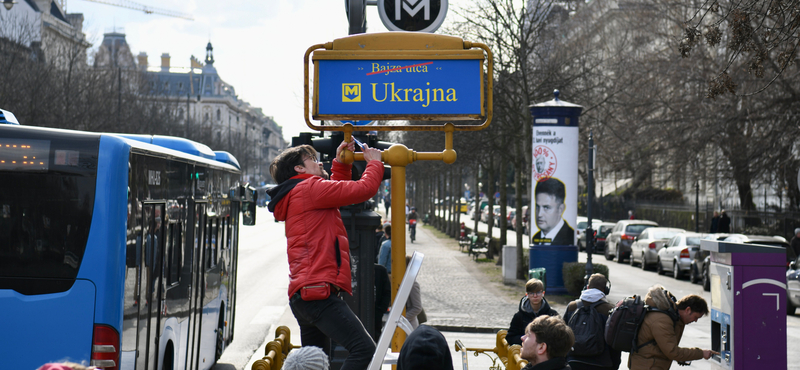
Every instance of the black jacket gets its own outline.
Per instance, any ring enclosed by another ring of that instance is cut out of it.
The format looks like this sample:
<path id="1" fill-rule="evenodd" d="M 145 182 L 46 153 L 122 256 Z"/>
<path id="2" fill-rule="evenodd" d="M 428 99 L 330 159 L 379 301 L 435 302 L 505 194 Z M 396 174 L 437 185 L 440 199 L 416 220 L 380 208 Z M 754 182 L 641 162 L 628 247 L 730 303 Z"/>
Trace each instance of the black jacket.
<path id="1" fill-rule="evenodd" d="M 421 325 L 409 335 L 403 345 L 398 357 L 397 370 L 453 370 L 453 364 L 451 354 L 445 337 L 436 329 L 430 326 L 425 325 Z"/>
<path id="2" fill-rule="evenodd" d="M 557 357 L 535 365 L 533 365 L 530 363 L 523 368 L 523 370 L 571 370 L 571 368 L 564 357 Z"/>
<path id="3" fill-rule="evenodd" d="M 525 333 L 525 329 L 529 323 L 533 321 L 537 317 L 543 315 L 554 316 L 558 316 L 557 312 L 549 306 L 547 300 L 543 297 L 540 309 L 536 312 L 534 312 L 526 295 L 520 300 L 519 309 L 512 319 L 507 333 L 506 340 L 509 345 L 522 344 L 521 338 Z"/>
<path id="4" fill-rule="evenodd" d="M 565 221 L 563 225 L 556 235 L 552 240 L 543 239 L 543 235 L 541 230 L 534 234 L 532 238 L 533 244 L 540 244 L 548 242 L 552 245 L 574 245 L 575 232 L 573 228 L 569 226 Z"/>

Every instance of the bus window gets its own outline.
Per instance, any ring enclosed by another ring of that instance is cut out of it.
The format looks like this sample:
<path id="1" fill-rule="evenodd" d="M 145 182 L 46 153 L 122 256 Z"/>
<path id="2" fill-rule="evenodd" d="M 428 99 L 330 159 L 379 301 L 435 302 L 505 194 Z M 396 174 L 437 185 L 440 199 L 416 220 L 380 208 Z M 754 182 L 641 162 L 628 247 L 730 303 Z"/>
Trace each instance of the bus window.
<path id="1" fill-rule="evenodd" d="M 167 262 L 167 285 L 169 286 L 178 283 L 180 280 L 180 273 L 182 266 L 183 258 L 182 253 L 183 249 L 182 236 L 182 223 L 170 223 L 168 232 L 170 236 L 167 248 L 168 261 Z"/>

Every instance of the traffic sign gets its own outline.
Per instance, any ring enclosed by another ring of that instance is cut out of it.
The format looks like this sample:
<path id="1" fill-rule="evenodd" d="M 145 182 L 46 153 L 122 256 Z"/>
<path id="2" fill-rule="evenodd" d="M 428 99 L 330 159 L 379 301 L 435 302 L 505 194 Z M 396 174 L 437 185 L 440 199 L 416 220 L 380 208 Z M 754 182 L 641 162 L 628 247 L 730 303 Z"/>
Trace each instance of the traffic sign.
<path id="1" fill-rule="evenodd" d="M 423 33 L 390 32 L 375 34 L 365 34 L 338 39 L 323 46 L 328 50 L 314 50 L 312 58 L 314 66 L 312 118 L 320 120 L 424 120 L 433 121 L 456 120 L 479 120 L 487 118 L 486 91 L 484 76 L 486 56 L 481 48 L 456 37 Z"/>
<path id="2" fill-rule="evenodd" d="M 378 8 L 380 17 L 382 22 L 386 28 L 392 31 L 412 31 L 433 33 L 440 27 L 443 22 L 447 12 L 448 4 L 448 0 L 378 0 Z"/>

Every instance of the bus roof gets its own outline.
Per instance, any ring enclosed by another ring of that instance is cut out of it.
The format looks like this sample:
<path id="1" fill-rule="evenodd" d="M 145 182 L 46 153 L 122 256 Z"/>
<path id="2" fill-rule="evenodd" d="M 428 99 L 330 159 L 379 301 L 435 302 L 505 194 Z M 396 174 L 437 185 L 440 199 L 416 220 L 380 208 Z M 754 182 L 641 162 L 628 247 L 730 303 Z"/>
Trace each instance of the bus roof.
<path id="1" fill-rule="evenodd" d="M 0 110 L 0 124 L 6 124 L 19 125 L 18 121 L 12 112 L 1 109 Z"/>
<path id="2" fill-rule="evenodd" d="M 241 169 L 237 159 L 230 153 L 225 151 L 214 151 L 215 155 L 215 159 L 220 162 L 229 164 L 236 167 L 237 169 Z"/>
<path id="3" fill-rule="evenodd" d="M 118 136 L 159 146 L 171 149 L 212 160 L 217 158 L 214 152 L 206 145 L 183 138 L 167 136 L 153 135 L 119 134 Z"/>

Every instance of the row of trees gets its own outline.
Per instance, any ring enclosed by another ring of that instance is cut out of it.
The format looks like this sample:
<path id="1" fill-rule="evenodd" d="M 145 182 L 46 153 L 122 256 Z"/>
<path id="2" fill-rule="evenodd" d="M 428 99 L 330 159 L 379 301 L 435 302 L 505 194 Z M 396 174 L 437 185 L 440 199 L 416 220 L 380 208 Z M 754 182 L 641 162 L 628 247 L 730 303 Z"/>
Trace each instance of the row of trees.
<path id="1" fill-rule="evenodd" d="M 43 43 L 34 39 L 37 34 L 30 23 L 7 15 L 5 19 L 0 19 L 4 37 L 0 37 L 0 108 L 13 112 L 22 125 L 26 125 L 103 132 L 166 135 L 183 137 L 206 144 L 215 150 L 230 151 L 244 166 L 260 157 L 253 145 L 236 145 L 242 138 L 233 141 L 226 135 L 219 135 L 220 127 L 212 127 L 209 119 L 187 113 L 191 111 L 188 97 L 174 97 L 159 92 L 156 77 L 138 69 L 127 69 L 116 67 L 89 67 L 85 46 L 80 43 L 54 42 L 45 43 L 49 49 L 42 51 Z"/>
<path id="2" fill-rule="evenodd" d="M 771 14 L 759 8 L 743 9 L 740 2 L 676 2 L 665 0 L 603 2 L 528 0 L 478 0 L 464 8 L 454 10 L 463 20 L 444 32 L 489 45 L 495 56 L 494 120 L 488 129 L 477 133 L 455 133 L 455 147 L 459 156 L 456 164 L 417 163 L 409 167 L 409 179 L 417 189 L 429 189 L 428 197 L 462 194 L 464 182 L 485 184 L 481 191 L 493 195 L 496 180 L 499 185 L 501 207 L 506 208 L 505 189 L 513 189 L 516 202 L 510 205 L 520 210 L 530 187 L 531 149 L 531 122 L 529 105 L 552 99 L 553 88 L 562 90 L 562 99 L 584 106 L 580 129 L 580 178 L 586 179 L 585 162 L 588 133 L 590 129 L 599 148 L 598 163 L 607 176 L 631 177 L 630 193 L 649 187 L 687 189 L 698 183 L 705 189 L 712 189 L 716 181 L 735 189 L 741 209 L 755 210 L 754 183 L 767 183 L 786 198 L 787 209 L 796 210 L 800 200 L 796 176 L 799 167 L 796 139 L 800 133 L 798 95 L 800 76 L 797 69 L 796 38 L 785 38 L 782 45 L 768 33 L 744 32 L 741 28 L 764 29 L 763 24 L 786 24 L 787 20 L 764 23 L 764 15 L 773 20 L 782 16 L 773 11 L 785 9 L 784 15 L 797 21 L 793 8 L 774 8 Z M 433 135 L 407 133 L 402 142 L 418 151 L 442 151 L 444 140 Z M 518 247 L 519 278 L 523 276 L 525 263 Z M 770 45 L 756 53 L 759 44 Z M 524 244 L 520 233 L 515 244 Z M 716 26 L 702 29 L 709 21 Z M 481 167 L 483 180 L 476 180 Z"/>

